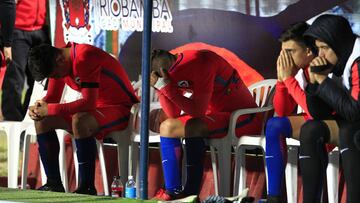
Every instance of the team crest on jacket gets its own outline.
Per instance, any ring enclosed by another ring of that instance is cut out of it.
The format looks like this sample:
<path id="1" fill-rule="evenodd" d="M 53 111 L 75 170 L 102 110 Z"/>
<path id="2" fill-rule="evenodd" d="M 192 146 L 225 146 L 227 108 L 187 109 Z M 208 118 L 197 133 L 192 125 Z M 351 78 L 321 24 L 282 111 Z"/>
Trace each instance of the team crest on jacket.
<path id="1" fill-rule="evenodd" d="M 75 83 L 79 85 L 81 84 L 81 82 L 80 77 L 75 77 Z"/>
<path id="2" fill-rule="evenodd" d="M 189 86 L 189 82 L 185 80 L 181 80 L 183 81 L 179 81 L 178 84 L 179 87 L 188 88 Z"/>

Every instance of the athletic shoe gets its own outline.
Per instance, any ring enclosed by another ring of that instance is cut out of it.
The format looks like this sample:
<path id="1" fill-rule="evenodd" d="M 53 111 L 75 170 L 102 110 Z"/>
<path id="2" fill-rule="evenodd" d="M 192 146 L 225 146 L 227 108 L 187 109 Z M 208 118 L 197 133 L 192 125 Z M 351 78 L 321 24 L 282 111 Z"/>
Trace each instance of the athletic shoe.
<path id="1" fill-rule="evenodd" d="M 173 200 L 173 199 L 172 195 L 168 193 L 165 189 L 161 188 L 156 192 L 156 193 L 154 197 L 150 200 L 166 201 L 168 201 Z"/>
<path id="2" fill-rule="evenodd" d="M 162 188 L 160 189 L 159 189 L 153 198 L 153 200 L 166 201 L 178 199 L 186 197 L 185 196 L 185 194 L 181 191 L 177 191 L 173 193 L 171 193 L 168 191 Z"/>
<path id="3" fill-rule="evenodd" d="M 61 192 L 65 192 L 65 190 L 63 186 L 61 181 L 55 181 L 48 179 L 46 184 L 38 188 L 37 190 L 44 191 Z"/>
<path id="4" fill-rule="evenodd" d="M 265 202 L 270 203 L 281 203 L 281 199 L 280 196 L 268 196 L 267 201 Z"/>
<path id="5" fill-rule="evenodd" d="M 77 188 L 73 193 L 82 194 L 91 195 L 95 195 L 96 197 L 97 193 L 97 192 L 95 188 L 93 187 L 81 187 L 81 186 Z"/>

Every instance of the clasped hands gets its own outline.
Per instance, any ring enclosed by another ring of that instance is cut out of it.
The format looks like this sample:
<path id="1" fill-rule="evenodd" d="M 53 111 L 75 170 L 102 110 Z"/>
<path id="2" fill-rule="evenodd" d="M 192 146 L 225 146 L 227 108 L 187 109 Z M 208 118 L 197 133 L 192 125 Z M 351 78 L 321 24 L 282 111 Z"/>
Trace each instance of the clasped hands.
<path id="1" fill-rule="evenodd" d="M 316 73 L 311 71 L 311 68 L 309 68 L 309 77 L 310 83 L 314 84 L 315 83 L 321 84 L 328 76 L 328 74 L 332 71 L 333 67 L 329 68 L 327 68 L 320 72 L 318 72 Z M 326 59 L 325 57 L 318 56 L 313 59 L 310 64 L 310 67 L 320 66 L 324 66 L 328 65 L 332 66 Z"/>
<path id="2" fill-rule="evenodd" d="M 29 114 L 30 118 L 34 120 L 35 121 L 39 121 L 41 120 L 48 115 L 48 105 L 45 101 L 41 100 L 37 100 L 33 106 L 29 106 Z"/>

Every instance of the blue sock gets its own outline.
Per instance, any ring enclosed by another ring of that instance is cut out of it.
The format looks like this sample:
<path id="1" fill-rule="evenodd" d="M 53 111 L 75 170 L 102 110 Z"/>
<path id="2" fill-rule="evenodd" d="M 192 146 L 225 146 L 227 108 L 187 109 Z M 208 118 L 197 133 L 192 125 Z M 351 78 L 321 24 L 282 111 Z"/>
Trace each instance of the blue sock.
<path id="1" fill-rule="evenodd" d="M 57 182 L 57 181 L 61 182 L 61 180 L 59 168 L 59 149 L 60 151 L 59 143 L 56 132 L 54 131 L 51 131 L 43 133 L 37 135 L 38 149 L 42 163 L 43 163 L 44 169 L 48 179 Z"/>
<path id="2" fill-rule="evenodd" d="M 185 187 L 184 188 L 184 193 L 187 195 L 198 195 L 200 191 L 200 188 L 203 175 L 203 157 L 205 150 L 205 143 L 203 138 L 186 138 L 185 140 L 186 162 L 186 174 L 187 174 Z"/>
<path id="3" fill-rule="evenodd" d="M 168 192 L 173 193 L 182 190 L 181 177 L 179 164 L 181 156 L 181 143 L 180 139 L 176 138 L 174 138 L 160 137 L 160 143 L 162 162 L 164 176 L 165 182 L 165 188 Z"/>
<path id="4" fill-rule="evenodd" d="M 95 165 L 96 154 L 97 152 L 96 141 L 94 137 L 89 137 L 87 138 L 79 139 L 75 139 L 75 141 L 77 149 L 76 153 L 77 153 L 79 168 L 79 187 L 86 187 L 84 188 L 94 187 Z"/>
<path id="5" fill-rule="evenodd" d="M 285 142 L 285 137 L 290 137 L 292 133 L 291 123 L 287 117 L 274 117 L 267 121 L 265 136 L 266 134 L 266 163 L 268 175 L 268 196 L 279 196 L 281 192 L 281 185 L 283 178 L 285 166 L 284 161 L 284 156 L 286 152 L 286 149 L 282 149 L 281 144 Z"/>

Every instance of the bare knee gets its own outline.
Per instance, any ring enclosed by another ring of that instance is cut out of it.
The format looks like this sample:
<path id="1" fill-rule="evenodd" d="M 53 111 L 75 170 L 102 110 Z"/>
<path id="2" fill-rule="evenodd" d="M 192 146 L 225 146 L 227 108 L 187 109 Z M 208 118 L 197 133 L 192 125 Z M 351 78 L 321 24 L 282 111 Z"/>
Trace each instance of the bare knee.
<path id="1" fill-rule="evenodd" d="M 174 133 L 178 127 L 179 126 L 178 122 L 180 122 L 179 120 L 175 119 L 167 119 L 161 123 L 160 126 L 160 132 L 161 136 L 168 137 L 175 137 Z"/>
<path id="2" fill-rule="evenodd" d="M 86 113 L 77 113 L 72 116 L 72 125 L 74 137 L 77 139 L 84 138 L 92 136 L 96 133 L 97 129 L 97 123 L 95 119 L 90 114 Z"/>
<path id="3" fill-rule="evenodd" d="M 206 137 L 209 135 L 209 131 L 206 123 L 201 120 L 202 119 L 196 118 L 192 118 L 186 122 L 185 129 L 185 137 Z"/>
<path id="4" fill-rule="evenodd" d="M 51 131 L 51 130 L 55 130 L 54 129 L 50 129 L 49 126 L 50 125 L 47 125 L 46 119 L 42 119 L 44 120 L 36 121 L 34 123 L 37 135 L 38 134 L 39 134 Z"/>

